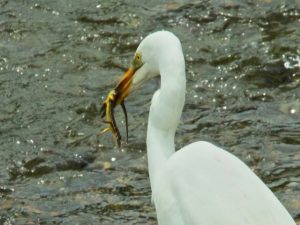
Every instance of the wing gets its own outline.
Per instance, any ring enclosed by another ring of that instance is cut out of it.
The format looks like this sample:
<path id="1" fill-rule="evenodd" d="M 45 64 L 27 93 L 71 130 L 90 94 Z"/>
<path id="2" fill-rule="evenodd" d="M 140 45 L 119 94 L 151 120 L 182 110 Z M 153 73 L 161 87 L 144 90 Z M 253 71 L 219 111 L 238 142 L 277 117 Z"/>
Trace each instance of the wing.
<path id="1" fill-rule="evenodd" d="M 171 191 L 168 195 L 169 205 L 169 211 L 175 211 L 176 217 L 184 221 L 182 224 L 195 225 L 291 225 L 296 225 L 287 211 L 275 196 L 269 189 L 243 162 L 233 155 L 224 150 L 206 142 L 197 142 L 183 148 L 174 154 L 168 161 L 166 172 Z"/>

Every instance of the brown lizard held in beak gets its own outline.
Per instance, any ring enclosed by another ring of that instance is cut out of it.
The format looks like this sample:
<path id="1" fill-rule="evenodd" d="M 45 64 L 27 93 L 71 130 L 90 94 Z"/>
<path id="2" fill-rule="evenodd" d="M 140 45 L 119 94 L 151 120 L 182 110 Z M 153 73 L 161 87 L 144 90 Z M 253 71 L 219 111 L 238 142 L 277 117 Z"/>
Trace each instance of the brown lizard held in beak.
<path id="1" fill-rule="evenodd" d="M 121 136 L 114 117 L 114 109 L 117 105 L 118 104 L 117 100 L 118 100 L 117 94 L 115 89 L 111 90 L 108 95 L 106 99 L 103 103 L 101 108 L 100 111 L 101 118 L 104 118 L 106 115 L 106 119 L 104 122 L 108 124 L 108 127 L 103 129 L 101 132 L 101 134 L 106 132 L 110 130 L 112 133 L 115 139 L 118 146 L 119 148 L 121 145 Z M 125 116 L 126 134 L 126 143 L 128 143 L 128 122 L 127 111 L 123 100 L 120 104 L 122 108 L 123 112 Z"/>

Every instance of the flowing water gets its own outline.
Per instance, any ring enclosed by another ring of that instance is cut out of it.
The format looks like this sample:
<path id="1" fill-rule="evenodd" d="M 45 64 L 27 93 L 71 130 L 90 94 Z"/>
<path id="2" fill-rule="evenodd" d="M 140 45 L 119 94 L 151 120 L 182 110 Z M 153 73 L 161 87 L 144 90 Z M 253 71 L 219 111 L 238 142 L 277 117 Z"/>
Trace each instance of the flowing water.
<path id="1" fill-rule="evenodd" d="M 156 80 L 148 83 L 140 91 L 129 97 L 126 104 L 129 116 L 129 144 L 118 150 L 110 133 L 99 135 L 99 131 L 106 126 L 100 120 L 99 109 L 101 103 L 129 63 L 138 44 L 150 32 L 163 29 L 171 30 L 181 39 L 187 64 L 187 97 L 182 119 L 176 138 L 177 149 L 196 140 L 206 140 L 224 148 L 236 155 L 249 165 L 275 193 L 296 220 L 300 221 L 300 0 L 279 1 L 267 0 L 239 1 L 235 0 L 211 1 L 149 1 L 51 0 L 0 0 L 0 192 L 0 224 L 157 224 L 148 178 L 145 140 L 148 111 L 152 94 L 160 86 Z M 125 137 L 124 118 L 120 108 L 116 110 L 116 119 Z"/>

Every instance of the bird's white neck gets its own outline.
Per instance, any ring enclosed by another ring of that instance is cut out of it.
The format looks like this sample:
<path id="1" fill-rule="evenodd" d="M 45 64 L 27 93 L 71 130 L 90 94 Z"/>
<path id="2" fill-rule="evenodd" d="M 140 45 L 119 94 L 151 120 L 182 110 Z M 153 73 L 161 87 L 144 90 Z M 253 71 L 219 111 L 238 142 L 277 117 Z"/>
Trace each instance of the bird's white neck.
<path id="1" fill-rule="evenodd" d="M 155 183 L 155 178 L 157 174 L 164 169 L 167 160 L 175 151 L 175 145 L 174 140 L 175 134 L 182 112 L 185 100 L 186 81 L 185 74 L 185 66 L 182 51 L 179 51 L 178 55 L 166 62 L 162 62 L 164 66 L 160 69 L 161 79 L 161 88 L 153 95 L 152 102 L 150 109 L 147 134 L 147 142 L 148 164 L 152 190 Z"/>

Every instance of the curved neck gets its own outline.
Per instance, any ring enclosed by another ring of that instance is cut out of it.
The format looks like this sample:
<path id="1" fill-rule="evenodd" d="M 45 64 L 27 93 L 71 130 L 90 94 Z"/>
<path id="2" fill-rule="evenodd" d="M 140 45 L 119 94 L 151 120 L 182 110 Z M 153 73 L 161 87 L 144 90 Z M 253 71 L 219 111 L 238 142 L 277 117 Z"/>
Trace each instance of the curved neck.
<path id="1" fill-rule="evenodd" d="M 149 115 L 147 135 L 148 166 L 152 189 L 153 190 L 156 182 L 155 181 L 156 174 L 159 174 L 163 169 L 168 159 L 175 151 L 174 137 L 182 112 L 185 100 L 186 81 L 185 74 L 185 67 L 182 53 L 180 50 L 179 54 L 168 62 L 163 62 L 164 67 L 160 69 L 161 79 L 161 87 L 153 96 Z"/>

